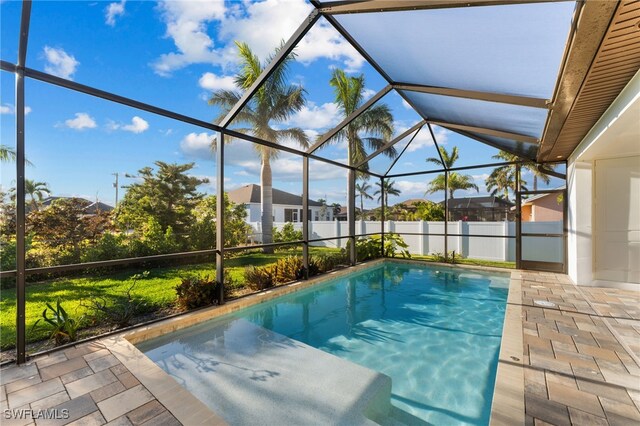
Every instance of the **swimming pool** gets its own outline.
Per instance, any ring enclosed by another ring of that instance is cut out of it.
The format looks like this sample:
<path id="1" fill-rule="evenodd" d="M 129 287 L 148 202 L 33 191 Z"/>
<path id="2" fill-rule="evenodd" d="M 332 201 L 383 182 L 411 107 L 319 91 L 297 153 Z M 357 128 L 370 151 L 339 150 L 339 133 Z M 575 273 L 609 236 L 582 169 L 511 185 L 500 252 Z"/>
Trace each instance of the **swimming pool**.
<path id="1" fill-rule="evenodd" d="M 182 330 L 137 345 L 142 351 L 189 390 L 195 381 L 201 381 L 177 359 L 206 349 L 208 342 L 221 336 L 210 331 L 221 326 L 228 330 L 239 321 L 246 321 L 387 375 L 392 379 L 392 404 L 399 409 L 427 422 L 435 424 L 488 424 L 506 304 L 509 275 L 414 263 L 385 262 L 376 266 L 212 320 L 191 329 Z"/>

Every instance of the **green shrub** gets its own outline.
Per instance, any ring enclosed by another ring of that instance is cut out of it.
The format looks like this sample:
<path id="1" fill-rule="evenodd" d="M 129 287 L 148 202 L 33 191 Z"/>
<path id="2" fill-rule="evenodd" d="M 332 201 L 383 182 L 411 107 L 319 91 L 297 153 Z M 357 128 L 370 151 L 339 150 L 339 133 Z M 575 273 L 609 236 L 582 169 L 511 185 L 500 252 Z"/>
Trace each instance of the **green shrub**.
<path id="1" fill-rule="evenodd" d="M 381 257 L 381 235 L 372 235 L 374 236 L 356 239 L 356 254 L 358 261 L 362 261 Z M 403 257 L 410 258 L 411 256 L 408 250 L 408 246 L 400 235 L 395 233 L 385 233 L 384 238 L 384 257 L 395 257 L 399 255 Z M 347 252 L 349 251 L 350 243 L 350 239 L 347 244 Z"/>
<path id="2" fill-rule="evenodd" d="M 299 241 L 303 239 L 302 231 L 296 231 L 292 222 L 288 222 L 281 228 L 283 229 L 279 230 L 275 227 L 273 229 L 273 241 L 277 243 L 280 242 L 288 242 Z"/>
<path id="3" fill-rule="evenodd" d="M 32 330 L 42 321 L 49 327 L 50 339 L 54 341 L 56 346 L 77 340 L 77 329 L 78 331 L 80 321 L 70 317 L 64 309 L 61 304 L 60 298 L 58 298 L 56 304 L 56 309 L 50 303 L 46 303 L 46 307 L 42 313 L 42 317 L 34 323 Z M 51 311 L 51 316 L 47 315 L 48 311 Z"/>
<path id="4" fill-rule="evenodd" d="M 82 262 L 89 262 L 125 258 L 129 256 L 129 250 L 127 246 L 127 237 L 123 234 L 114 234 L 110 232 L 106 232 L 92 245 L 88 246 L 86 250 L 81 255 Z"/>
<path id="5" fill-rule="evenodd" d="M 130 325 L 135 316 L 141 312 L 146 304 L 144 299 L 134 298 L 131 293 L 135 286 L 137 281 L 148 276 L 149 272 L 146 271 L 140 274 L 136 274 L 131 277 L 132 283 L 130 287 L 124 292 L 123 297 L 113 297 L 109 298 L 101 297 L 95 297 L 90 300 L 89 305 L 84 305 L 92 312 L 90 315 L 94 323 L 105 322 L 117 329 L 126 327 Z"/>
<path id="6" fill-rule="evenodd" d="M 274 271 L 272 266 L 258 267 L 253 266 L 249 266 L 245 268 L 244 275 L 244 279 L 249 288 L 255 291 L 263 290 L 274 286 L 275 282 Z"/>
<path id="7" fill-rule="evenodd" d="M 189 310 L 204 306 L 212 305 L 217 303 L 217 285 L 216 281 L 211 279 L 207 276 L 202 277 L 198 276 L 183 277 L 181 283 L 175 287 L 177 295 L 177 304 L 180 308 Z"/>
<path id="8" fill-rule="evenodd" d="M 345 265 L 349 263 L 347 258 L 346 251 L 342 250 L 340 253 L 324 254 L 311 256 L 309 260 L 309 276 L 312 276 L 330 271 L 334 269 L 340 265 Z"/>
<path id="9" fill-rule="evenodd" d="M 302 279 L 304 276 L 304 264 L 302 256 L 288 256 L 278 260 L 272 268 L 274 268 L 275 282 L 276 284 L 280 284 Z"/>

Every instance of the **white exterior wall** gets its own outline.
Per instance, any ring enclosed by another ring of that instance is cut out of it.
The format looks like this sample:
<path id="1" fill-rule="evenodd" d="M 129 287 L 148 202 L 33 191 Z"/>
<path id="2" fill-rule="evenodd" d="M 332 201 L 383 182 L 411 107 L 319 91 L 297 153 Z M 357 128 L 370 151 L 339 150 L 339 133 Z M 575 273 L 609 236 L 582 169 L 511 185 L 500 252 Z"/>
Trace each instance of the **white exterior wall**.
<path id="1" fill-rule="evenodd" d="M 253 222 L 257 222 L 261 221 L 261 207 L 260 203 L 248 203 L 246 206 L 247 216 L 246 221 L 250 223 Z M 285 209 L 295 209 L 300 210 L 303 206 L 274 204 L 273 207 L 273 214 L 275 217 L 274 222 L 285 222 Z M 315 212 L 320 213 L 321 207 L 317 206 L 310 206 L 311 214 L 312 215 L 311 220 L 315 220 Z M 327 207 L 327 214 L 331 220 L 333 216 L 332 207 Z M 298 221 L 302 221 L 300 217 Z"/>
<path id="2" fill-rule="evenodd" d="M 637 187 L 640 176 L 640 167 L 635 170 L 628 170 L 622 184 L 618 184 L 605 190 L 598 174 L 598 161 L 607 159 L 616 162 L 618 158 L 622 162 L 627 158 L 640 155 L 640 126 L 638 119 L 640 115 L 640 71 L 634 77 L 581 142 L 568 159 L 567 176 L 568 204 L 568 274 L 577 285 L 607 286 L 636 289 L 640 288 L 639 271 L 638 272 L 640 245 L 638 224 L 631 223 L 635 214 L 640 208 L 637 196 L 633 197 L 632 187 Z M 618 225 L 616 230 L 629 234 L 625 247 L 619 244 L 611 248 L 617 253 L 610 259 L 604 259 L 596 256 L 601 230 L 597 230 L 596 223 L 602 224 L 607 217 L 626 224 L 625 229 L 620 229 Z M 609 271 L 608 277 L 619 275 L 618 280 L 598 279 L 598 269 Z"/>

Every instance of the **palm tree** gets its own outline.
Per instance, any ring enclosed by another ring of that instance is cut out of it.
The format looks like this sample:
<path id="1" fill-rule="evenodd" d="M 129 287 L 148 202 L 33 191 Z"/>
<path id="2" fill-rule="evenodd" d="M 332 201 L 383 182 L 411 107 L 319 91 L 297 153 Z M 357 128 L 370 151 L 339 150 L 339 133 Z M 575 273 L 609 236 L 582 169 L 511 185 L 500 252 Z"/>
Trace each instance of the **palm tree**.
<path id="1" fill-rule="evenodd" d="M 514 167 L 510 166 L 502 166 L 494 169 L 485 181 L 486 186 L 488 191 L 491 191 L 491 195 L 495 195 L 502 193 L 501 197 L 509 201 L 509 191 L 516 192 L 516 171 Z M 523 186 L 527 183 L 521 179 L 520 185 L 523 189 L 527 189 Z"/>
<path id="2" fill-rule="evenodd" d="M 360 209 L 361 218 L 365 217 L 364 216 L 363 200 L 365 199 L 372 200 L 373 198 L 368 192 L 372 188 L 370 184 L 363 180 L 361 184 L 356 183 L 356 188 L 355 186 L 356 191 L 360 197 L 360 199 L 361 211 Z"/>
<path id="3" fill-rule="evenodd" d="M 474 189 L 479 193 L 479 188 L 474 182 L 473 177 L 469 175 L 463 175 L 456 172 L 450 172 L 447 187 L 449 193 L 448 198 L 453 200 L 455 191 L 460 190 L 467 190 Z M 459 158 L 458 147 L 456 146 L 453 147 L 451 153 L 448 152 L 445 147 L 440 146 L 439 149 L 443 162 L 438 158 L 431 157 L 426 159 L 426 162 L 433 163 L 444 167 L 448 169 L 452 167 Z M 445 174 L 438 174 L 429 184 L 429 186 L 425 194 L 430 194 L 445 190 Z"/>
<path id="4" fill-rule="evenodd" d="M 533 177 L 533 190 L 536 191 L 538 187 L 538 179 L 548 185 L 550 182 L 550 177 L 546 174 L 537 169 L 537 165 L 534 161 L 530 161 L 525 160 L 521 167 L 528 170 L 532 173 Z M 492 158 L 510 162 L 515 161 L 522 161 L 523 158 L 511 153 L 500 151 L 500 152 L 492 157 Z M 512 166 L 504 166 L 507 167 L 513 168 L 515 174 L 516 165 Z"/>
<path id="5" fill-rule="evenodd" d="M 246 124 L 248 128 L 239 128 L 238 131 L 251 134 L 261 139 L 280 144 L 283 140 L 293 140 L 305 149 L 309 144 L 309 138 L 300 127 L 279 129 L 277 124 L 286 122 L 292 115 L 301 110 L 305 103 L 305 91 L 301 86 L 288 84 L 287 79 L 288 69 L 295 56 L 292 52 L 280 65 L 253 96 L 249 102 L 237 115 L 234 122 Z M 237 42 L 241 68 L 234 81 L 239 90 L 227 90 L 221 89 L 213 92 L 208 104 L 220 107 L 220 113 L 216 121 L 222 120 L 242 96 L 241 90 L 246 90 L 256 81 L 275 54 L 270 56 L 263 65 L 246 43 Z M 273 211 L 272 178 L 271 161 L 278 157 L 278 151 L 272 148 L 254 144 L 261 160 L 261 179 L 262 243 L 272 243 Z M 265 249 L 264 252 L 272 252 L 272 249 Z"/>
<path id="6" fill-rule="evenodd" d="M 450 172 L 449 175 L 448 186 L 447 188 L 449 193 L 448 198 L 453 200 L 455 191 L 462 190 L 467 190 L 474 189 L 479 193 L 479 188 L 474 182 L 473 177 L 469 175 L 462 175 L 456 172 Z M 445 174 L 440 174 L 431 181 L 425 194 L 430 194 L 445 190 Z"/>
<path id="7" fill-rule="evenodd" d="M 346 140 L 347 144 L 349 163 L 353 165 L 357 164 L 367 157 L 366 147 L 373 151 L 382 147 L 394 134 L 393 117 L 388 106 L 384 104 L 375 104 L 360 115 L 331 139 L 329 143 L 339 143 Z M 335 100 L 344 119 L 360 107 L 363 101 L 365 85 L 365 78 L 363 74 L 356 77 L 348 76 L 342 69 L 334 69 L 330 83 L 334 90 Z M 397 155 L 397 151 L 392 147 L 382 152 L 389 157 L 394 159 Z M 368 164 L 364 164 L 362 168 L 368 171 Z M 367 135 L 365 138 L 361 134 Z"/>
<path id="8" fill-rule="evenodd" d="M 6 145 L 1 144 L 3 145 L 0 145 L 0 162 L 11 162 L 16 161 L 17 155 L 15 149 L 12 148 Z M 29 161 L 25 159 L 25 164 L 29 165 L 33 164 Z"/>
<path id="9" fill-rule="evenodd" d="M 373 195 L 378 195 L 377 199 L 380 203 L 381 199 L 383 202 L 383 206 L 388 206 L 388 196 L 390 195 L 399 196 L 401 192 L 400 190 L 394 187 L 395 183 L 394 181 L 389 179 L 385 179 L 382 184 L 380 182 L 376 182 L 377 188 Z"/>
<path id="10" fill-rule="evenodd" d="M 38 210 L 38 205 L 43 199 L 45 194 L 50 195 L 50 190 L 47 183 L 43 182 L 37 182 L 29 179 L 25 179 L 25 195 L 29 195 L 31 199 L 31 205 L 34 210 Z"/>
<path id="11" fill-rule="evenodd" d="M 445 147 L 441 146 L 440 145 L 439 150 L 441 155 L 444 162 L 444 165 L 438 156 L 438 158 L 434 157 L 427 158 L 425 161 L 429 163 L 433 163 L 438 165 L 443 166 L 447 169 L 453 167 L 454 163 L 459 159 L 458 147 L 456 146 L 453 147 L 451 153 L 448 153 Z"/>

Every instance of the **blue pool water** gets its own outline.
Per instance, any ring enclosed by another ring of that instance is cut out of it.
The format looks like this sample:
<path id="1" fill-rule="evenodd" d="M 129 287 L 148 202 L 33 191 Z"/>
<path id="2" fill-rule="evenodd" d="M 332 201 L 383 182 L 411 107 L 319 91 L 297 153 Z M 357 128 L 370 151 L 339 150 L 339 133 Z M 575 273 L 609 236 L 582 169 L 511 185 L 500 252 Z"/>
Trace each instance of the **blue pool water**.
<path id="1" fill-rule="evenodd" d="M 462 424 L 488 424 L 507 296 L 508 274 L 490 274 L 470 270 L 424 265 L 386 262 L 377 266 L 220 318 L 216 322 L 242 319 L 392 377 L 392 405 L 430 423 L 439 425 Z M 147 342 L 139 347 L 153 359 L 161 344 L 167 344 L 167 335 L 159 343 Z"/>

